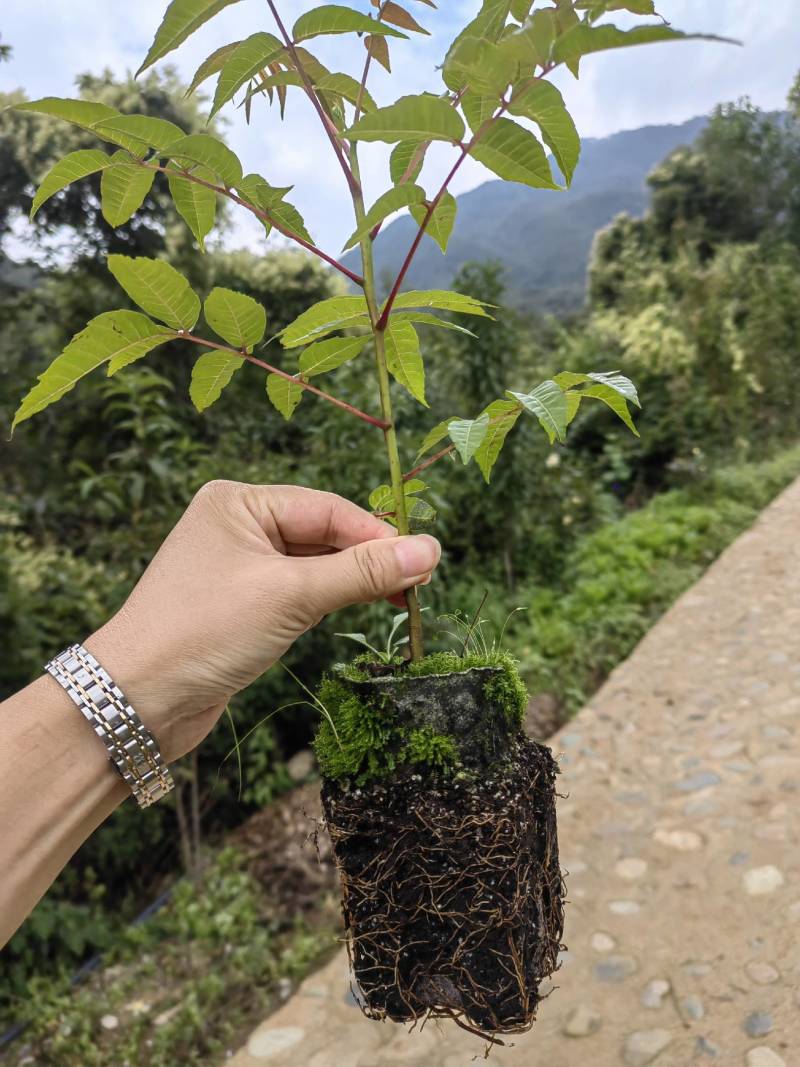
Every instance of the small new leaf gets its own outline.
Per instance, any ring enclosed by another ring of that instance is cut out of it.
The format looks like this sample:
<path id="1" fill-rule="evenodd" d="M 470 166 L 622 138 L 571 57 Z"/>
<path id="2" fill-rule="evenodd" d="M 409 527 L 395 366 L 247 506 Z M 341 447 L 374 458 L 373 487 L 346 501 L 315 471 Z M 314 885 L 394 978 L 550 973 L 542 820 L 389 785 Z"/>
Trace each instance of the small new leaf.
<path id="1" fill-rule="evenodd" d="M 425 233 L 433 239 L 439 246 L 443 254 L 446 252 L 448 243 L 454 227 L 457 209 L 457 202 L 454 196 L 446 191 L 442 196 L 427 223 Z M 423 223 L 428 209 L 427 203 L 412 205 L 409 212 L 420 227 Z"/>
<path id="2" fill-rule="evenodd" d="M 348 337 L 330 338 L 315 343 L 307 347 L 300 355 L 298 365 L 300 371 L 305 378 L 331 371 L 358 356 L 371 339 L 370 335 L 362 335 L 355 337 Z"/>
<path id="3" fill-rule="evenodd" d="M 381 20 L 407 30 L 425 35 L 430 35 L 428 30 L 421 26 L 413 16 L 407 10 L 391 0 L 385 0 L 380 6 L 380 16 Z"/>
<path id="4" fill-rule="evenodd" d="M 249 296 L 224 287 L 214 287 L 204 302 L 203 310 L 206 320 L 213 330 L 232 346 L 249 351 L 262 340 L 266 329 L 266 312 L 262 305 Z"/>
<path id="5" fill-rule="evenodd" d="M 209 118 L 213 117 L 241 88 L 261 71 L 283 51 L 283 45 L 274 35 L 264 32 L 258 32 L 243 40 L 226 60 L 220 73 Z"/>
<path id="6" fill-rule="evenodd" d="M 565 394 L 554 380 L 546 380 L 528 394 L 517 393 L 509 390 L 507 395 L 518 401 L 524 409 L 536 417 L 547 434 L 551 444 L 558 438 L 561 442 L 565 439 L 568 409 Z"/>
<path id="7" fill-rule="evenodd" d="M 489 416 L 484 414 L 473 420 L 456 419 L 448 424 L 448 433 L 465 465 L 469 462 L 486 437 L 489 425 Z"/>
<path id="8" fill-rule="evenodd" d="M 101 208 L 103 216 L 110 226 L 115 228 L 125 224 L 142 205 L 153 184 L 156 172 L 131 161 L 131 155 L 122 149 L 112 155 L 111 165 L 103 170 L 101 181 Z"/>
<path id="9" fill-rule="evenodd" d="M 190 386 L 190 398 L 196 409 L 202 412 L 217 400 L 236 372 L 243 364 L 243 359 L 220 352 L 209 352 L 201 355 L 193 365 Z"/>
<path id="10" fill-rule="evenodd" d="M 200 315 L 200 300 L 190 287 L 186 279 L 174 268 L 164 261 L 141 257 L 133 258 L 121 255 L 110 255 L 107 260 L 108 268 L 131 299 L 146 312 L 177 330 L 187 331 L 192 329 Z"/>
<path id="11" fill-rule="evenodd" d="M 298 381 L 288 379 L 276 374 L 269 374 L 266 381 L 266 388 L 269 399 L 285 420 L 289 421 L 302 399 L 304 390 Z"/>
<path id="12" fill-rule="evenodd" d="M 391 321 L 385 332 L 386 365 L 389 371 L 398 383 L 405 387 L 411 395 L 421 403 L 428 406 L 425 396 L 425 379 L 424 366 L 418 336 L 411 322 L 399 322 Z"/>
<path id="13" fill-rule="evenodd" d="M 235 41 L 220 47 L 208 56 L 198 68 L 185 95 L 190 96 L 207 79 L 220 72 L 242 41 Z"/>
<path id="14" fill-rule="evenodd" d="M 379 197 L 366 213 L 365 217 L 357 228 L 350 236 L 343 247 L 343 251 L 352 247 L 368 235 L 373 228 L 384 220 L 389 215 L 405 207 L 416 204 L 421 204 L 425 199 L 425 192 L 420 186 L 408 183 L 404 183 L 393 187 Z"/>

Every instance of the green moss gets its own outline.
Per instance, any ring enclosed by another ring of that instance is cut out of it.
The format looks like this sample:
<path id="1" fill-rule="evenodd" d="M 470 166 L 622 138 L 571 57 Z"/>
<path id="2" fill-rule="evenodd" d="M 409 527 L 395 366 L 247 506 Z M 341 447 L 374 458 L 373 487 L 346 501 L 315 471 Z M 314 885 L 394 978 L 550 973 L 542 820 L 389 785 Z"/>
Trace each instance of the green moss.
<path id="1" fill-rule="evenodd" d="M 361 655 L 350 664 L 337 666 L 335 673 L 324 678 L 318 696 L 326 711 L 319 728 L 314 745 L 322 774 L 327 778 L 352 780 L 356 785 L 385 777 L 401 765 L 412 765 L 455 773 L 464 768 L 462 748 L 466 751 L 464 737 L 441 731 L 436 705 L 432 706 L 430 714 L 433 724 L 425 724 L 425 707 L 413 722 L 399 713 L 391 695 L 358 693 L 358 683 L 375 681 L 369 655 Z M 499 668 L 482 686 L 487 710 L 472 738 L 488 753 L 497 754 L 505 743 L 502 739 L 518 730 L 523 720 L 527 697 L 515 660 L 507 652 L 494 651 L 484 655 L 473 653 L 462 656 L 449 652 L 433 653 L 419 662 L 395 665 L 396 678 L 414 678 L 460 674 L 475 668 Z M 505 722 L 499 731 L 498 722 Z"/>
<path id="2" fill-rule="evenodd" d="M 444 734 L 435 732 L 432 727 L 428 726 L 409 732 L 408 740 L 402 754 L 404 762 L 419 763 L 425 763 L 442 770 L 447 769 L 457 769 L 460 763 L 457 748 L 452 738 Z"/>

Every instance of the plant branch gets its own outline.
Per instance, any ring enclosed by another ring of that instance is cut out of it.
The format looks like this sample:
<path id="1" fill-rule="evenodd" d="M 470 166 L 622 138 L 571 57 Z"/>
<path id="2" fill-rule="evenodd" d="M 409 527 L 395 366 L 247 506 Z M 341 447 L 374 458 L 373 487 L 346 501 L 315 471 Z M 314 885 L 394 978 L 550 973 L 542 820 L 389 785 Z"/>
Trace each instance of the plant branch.
<path id="1" fill-rule="evenodd" d="M 511 103 L 516 101 L 534 84 L 551 71 L 553 65 L 543 68 L 542 73 L 525 84 L 519 92 L 514 92 L 508 101 L 503 100 L 495 114 L 483 123 L 468 142 L 462 146 L 460 154 L 434 198 L 430 202 L 413 241 L 402 264 L 383 309 L 376 327 L 378 331 L 385 330 L 392 307 L 429 222 L 448 186 L 475 145 L 507 110 Z"/>
<path id="2" fill-rule="evenodd" d="M 390 428 L 389 424 L 385 421 L 372 416 L 364 412 L 352 405 L 283 370 L 239 349 L 212 341 L 184 331 L 176 331 L 176 336 L 182 339 L 194 342 L 206 347 L 225 352 L 245 360 L 273 374 L 295 383 L 305 390 L 324 399 L 363 421 L 384 431 Z"/>
<path id="3" fill-rule="evenodd" d="M 294 241 L 319 258 L 326 262 L 359 286 L 363 288 L 363 278 L 314 245 L 276 221 L 269 212 L 254 205 L 226 187 L 214 184 L 184 169 L 167 167 L 159 164 L 152 164 L 137 159 L 138 164 L 147 169 L 179 177 L 210 189 L 244 207 L 262 221 L 267 223 L 288 238 Z"/>
<path id="4" fill-rule="evenodd" d="M 273 0 L 266 0 L 268 6 L 303 83 L 304 90 L 320 119 L 352 193 L 360 190 L 360 185 L 347 161 L 338 133 L 324 110 L 311 81 L 303 66 L 293 41 L 286 29 L 275 4 Z"/>

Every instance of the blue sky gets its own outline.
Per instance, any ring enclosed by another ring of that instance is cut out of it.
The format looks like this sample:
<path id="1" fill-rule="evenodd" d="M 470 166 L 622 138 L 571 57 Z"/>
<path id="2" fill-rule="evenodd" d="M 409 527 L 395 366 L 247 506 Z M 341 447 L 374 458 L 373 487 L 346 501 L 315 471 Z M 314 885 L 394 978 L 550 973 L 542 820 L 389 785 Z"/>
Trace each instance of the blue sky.
<path id="1" fill-rule="evenodd" d="M 767 5 L 748 0 L 662 0 L 660 13 L 678 28 L 732 36 L 745 42 L 742 48 L 703 42 L 658 45 L 589 57 L 577 82 L 568 75 L 557 80 L 583 136 L 598 136 L 643 125 L 679 122 L 710 110 L 716 103 L 747 95 L 763 109 L 781 108 L 798 65 L 797 0 L 771 0 Z M 134 4 L 93 0 L 2 0 L 0 36 L 15 49 L 12 62 L 0 65 L 0 91 L 23 87 L 29 96 L 70 95 L 76 74 L 108 67 L 118 73 L 139 66 L 160 20 L 167 0 L 139 0 Z M 226 137 L 248 170 L 258 171 L 275 184 L 295 184 L 293 196 L 318 244 L 334 254 L 354 227 L 342 175 L 307 103 L 295 92 L 291 100 L 292 131 L 265 108 L 254 109 L 254 122 L 248 130 L 240 113 L 229 108 L 223 113 L 230 121 Z M 391 95 L 442 87 L 436 68 L 451 37 L 479 6 L 478 0 L 442 0 L 439 12 L 409 0 L 414 12 L 434 35 L 393 44 L 396 89 L 378 67 L 371 88 L 379 103 L 389 102 Z M 272 29 L 265 0 L 241 0 L 209 23 L 170 58 L 187 79 L 207 54 L 228 40 L 236 40 L 258 29 Z M 359 74 L 365 50 L 358 38 L 338 37 L 313 46 L 326 66 Z M 386 152 L 383 146 L 368 146 L 361 164 L 369 203 L 386 185 Z M 264 247 L 256 229 L 243 218 L 225 238 L 225 244 Z M 459 174 L 452 190 L 458 194 L 492 177 L 479 164 L 470 162 Z M 449 160 L 448 149 L 433 154 L 423 176 L 423 185 L 434 190 Z M 315 3 L 283 0 L 279 7 L 288 22 Z M 367 0 L 349 0 L 366 11 Z"/>

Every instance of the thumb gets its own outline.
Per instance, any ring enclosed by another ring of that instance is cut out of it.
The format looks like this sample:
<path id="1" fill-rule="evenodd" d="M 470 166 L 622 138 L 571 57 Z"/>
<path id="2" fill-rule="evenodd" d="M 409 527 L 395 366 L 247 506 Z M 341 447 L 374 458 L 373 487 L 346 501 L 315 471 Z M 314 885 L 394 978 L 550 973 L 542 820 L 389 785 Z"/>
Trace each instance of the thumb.
<path id="1" fill-rule="evenodd" d="M 306 588 L 314 603 L 314 614 L 326 614 L 356 603 L 370 602 L 396 594 L 422 581 L 438 564 L 442 548 L 435 538 L 424 533 L 366 541 L 331 555 L 307 557 L 301 561 L 308 569 Z"/>

